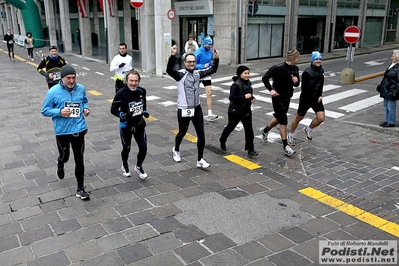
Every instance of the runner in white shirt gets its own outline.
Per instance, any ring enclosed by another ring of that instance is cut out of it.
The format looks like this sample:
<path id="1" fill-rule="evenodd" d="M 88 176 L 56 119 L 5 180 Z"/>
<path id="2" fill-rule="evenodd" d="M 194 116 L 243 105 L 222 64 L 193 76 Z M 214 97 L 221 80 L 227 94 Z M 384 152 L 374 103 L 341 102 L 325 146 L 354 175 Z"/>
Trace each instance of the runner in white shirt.
<path id="1" fill-rule="evenodd" d="M 132 61 L 133 61 L 131 56 L 127 54 L 127 45 L 126 43 L 122 43 L 120 44 L 119 45 L 119 54 L 116 55 L 112 60 L 110 66 L 110 72 L 115 72 L 114 76 L 115 86 L 115 93 L 116 93 L 125 86 L 125 77 L 126 73 L 133 69 L 132 65 Z"/>

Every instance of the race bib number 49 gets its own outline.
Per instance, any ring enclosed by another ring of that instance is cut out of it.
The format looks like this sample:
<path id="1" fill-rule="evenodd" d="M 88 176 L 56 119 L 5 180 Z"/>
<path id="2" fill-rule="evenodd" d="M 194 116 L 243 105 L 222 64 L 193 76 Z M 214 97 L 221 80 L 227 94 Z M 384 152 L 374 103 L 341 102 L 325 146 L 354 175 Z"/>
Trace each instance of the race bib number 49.
<path id="1" fill-rule="evenodd" d="M 130 102 L 129 105 L 130 112 L 133 118 L 133 116 L 141 115 L 143 111 L 143 102 L 139 101 L 141 102 Z"/>
<path id="2" fill-rule="evenodd" d="M 71 111 L 71 113 L 69 117 L 73 118 L 77 118 L 80 117 L 81 113 L 80 108 L 80 103 L 78 102 L 65 102 L 63 106 Z"/>

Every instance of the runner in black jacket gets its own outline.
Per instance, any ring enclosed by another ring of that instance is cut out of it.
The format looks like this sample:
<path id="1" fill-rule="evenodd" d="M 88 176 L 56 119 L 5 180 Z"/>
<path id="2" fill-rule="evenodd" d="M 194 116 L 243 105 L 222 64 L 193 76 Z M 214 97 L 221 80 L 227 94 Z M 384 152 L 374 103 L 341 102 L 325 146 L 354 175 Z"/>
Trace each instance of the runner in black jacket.
<path id="1" fill-rule="evenodd" d="M 7 32 L 8 33 L 4 35 L 4 41 L 6 41 L 8 52 L 9 57 L 11 61 L 15 61 L 14 56 L 14 36 L 11 32 L 11 29 L 8 29 Z"/>
<path id="2" fill-rule="evenodd" d="M 301 92 L 297 114 L 291 124 L 290 132 L 288 135 L 288 141 L 289 145 L 294 145 L 294 133 L 297 127 L 299 122 L 303 119 L 309 109 L 312 108 L 316 115 L 316 116 L 311 122 L 309 126 L 304 127 L 303 131 L 305 132 L 308 141 L 312 141 L 312 136 L 311 134 L 314 128 L 320 125 L 324 121 L 325 117 L 325 112 L 324 107 L 322 101 L 322 95 L 324 83 L 324 71 L 322 67 L 322 56 L 320 52 L 314 51 L 311 55 L 311 65 L 304 71 L 302 75 Z"/>
<path id="3" fill-rule="evenodd" d="M 286 60 L 283 64 L 274 65 L 266 72 L 262 78 L 262 80 L 266 88 L 270 91 L 274 112 L 274 117 L 265 128 L 259 128 L 264 142 L 267 142 L 267 136 L 269 131 L 278 124 L 281 124 L 279 129 L 284 149 L 284 153 L 287 157 L 292 155 L 296 152 L 288 145 L 287 138 L 287 132 L 286 128 L 288 123 L 287 114 L 289 108 L 290 100 L 293 94 L 293 86 L 298 87 L 300 82 L 299 73 L 299 69 L 296 65 L 299 60 L 300 55 L 297 50 L 289 50 L 286 55 Z M 273 80 L 273 87 L 269 81 L 271 77 Z"/>
<path id="4" fill-rule="evenodd" d="M 37 71 L 42 75 L 46 77 L 46 81 L 48 85 L 48 89 L 57 84 L 58 84 L 61 78 L 61 68 L 66 64 L 65 60 L 62 56 L 58 55 L 58 51 L 56 46 L 50 46 L 49 51 L 49 55 L 44 58 L 40 63 L 37 68 Z"/>
<path id="5" fill-rule="evenodd" d="M 147 178 L 147 174 L 144 170 L 142 166 L 146 156 L 147 150 L 147 139 L 145 129 L 146 123 L 143 117 L 148 118 L 150 114 L 147 112 L 146 95 L 146 90 L 143 88 L 138 86 L 140 82 L 140 74 L 135 70 L 131 70 L 125 75 L 126 83 L 125 87 L 118 91 L 114 98 L 111 107 L 111 113 L 120 118 L 120 135 L 123 149 L 121 153 L 122 161 L 122 174 L 126 177 L 131 176 L 128 164 L 129 152 L 130 154 L 132 136 L 134 136 L 139 149 L 136 165 L 134 169 L 141 179 L 143 180 Z"/>

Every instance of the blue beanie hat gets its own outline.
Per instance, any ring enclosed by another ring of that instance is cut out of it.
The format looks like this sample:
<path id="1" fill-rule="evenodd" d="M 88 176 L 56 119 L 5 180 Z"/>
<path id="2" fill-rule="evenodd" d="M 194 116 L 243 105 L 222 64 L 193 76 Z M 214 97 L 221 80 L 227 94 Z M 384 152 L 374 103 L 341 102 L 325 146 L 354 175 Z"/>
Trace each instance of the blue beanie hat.
<path id="1" fill-rule="evenodd" d="M 207 36 L 203 39 L 203 45 L 212 45 L 212 40 L 210 36 L 209 35 Z"/>
<path id="2" fill-rule="evenodd" d="M 311 55 L 311 62 L 313 63 L 315 60 L 320 59 L 322 60 L 322 55 L 321 53 L 317 51 L 313 51 Z"/>

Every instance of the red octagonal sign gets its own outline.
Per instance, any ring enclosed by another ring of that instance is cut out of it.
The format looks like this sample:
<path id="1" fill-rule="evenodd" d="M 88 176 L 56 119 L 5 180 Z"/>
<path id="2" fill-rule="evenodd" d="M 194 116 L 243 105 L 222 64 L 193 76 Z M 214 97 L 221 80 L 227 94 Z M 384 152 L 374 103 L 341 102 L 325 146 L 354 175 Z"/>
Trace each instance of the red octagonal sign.
<path id="1" fill-rule="evenodd" d="M 138 8 L 142 7 L 143 3 L 144 0 L 130 0 L 130 3 L 132 7 L 137 8 Z"/>
<path id="2" fill-rule="evenodd" d="M 358 27 L 354 26 L 349 26 L 349 27 L 345 29 L 344 34 L 344 39 L 347 43 L 352 44 L 353 44 L 359 41 L 361 36 L 361 31 Z"/>

